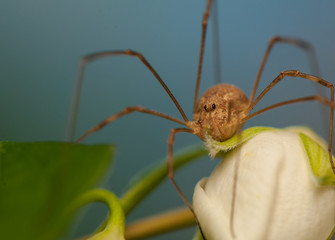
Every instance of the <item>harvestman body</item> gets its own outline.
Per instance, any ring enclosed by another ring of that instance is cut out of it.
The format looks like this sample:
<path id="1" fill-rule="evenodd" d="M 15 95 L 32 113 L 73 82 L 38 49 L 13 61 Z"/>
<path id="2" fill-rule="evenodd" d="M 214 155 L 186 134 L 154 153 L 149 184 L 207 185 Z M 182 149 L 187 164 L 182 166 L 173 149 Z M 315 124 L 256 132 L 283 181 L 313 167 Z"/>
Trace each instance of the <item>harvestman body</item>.
<path id="1" fill-rule="evenodd" d="M 335 167 L 331 155 L 332 138 L 334 99 L 334 89 L 332 84 L 318 77 L 300 72 L 296 70 L 283 71 L 266 87 L 256 99 L 254 99 L 258 84 L 270 51 L 276 43 L 282 43 L 291 44 L 301 48 L 311 54 L 311 60 L 315 62 L 314 53 L 312 46 L 304 41 L 293 38 L 275 37 L 271 39 L 264 56 L 259 70 L 249 99 L 240 89 L 232 85 L 226 84 L 217 84 L 205 92 L 198 101 L 198 96 L 203 60 L 205 39 L 208 21 L 213 0 L 207 0 L 206 10 L 203 16 L 199 63 L 194 100 L 193 113 L 193 120 L 189 121 L 180 105 L 176 99 L 158 74 L 149 63 L 141 54 L 131 50 L 121 51 L 108 51 L 91 54 L 84 57 L 80 64 L 77 85 L 80 90 L 85 68 L 87 63 L 97 59 L 117 55 L 124 55 L 136 57 L 150 70 L 168 94 L 182 116 L 183 120 L 180 120 L 162 113 L 138 106 L 127 107 L 122 111 L 106 119 L 88 131 L 76 141 L 81 141 L 93 132 L 100 130 L 104 126 L 120 117 L 133 112 L 140 112 L 157 116 L 170 120 L 185 126 L 184 128 L 172 128 L 168 140 L 168 176 L 184 201 L 194 214 L 191 204 L 186 199 L 174 179 L 173 162 L 173 144 L 176 133 L 183 132 L 193 133 L 203 140 L 207 132 L 215 141 L 223 141 L 231 137 L 242 128 L 245 121 L 261 113 L 277 107 L 289 104 L 306 101 L 318 101 L 329 106 L 330 110 L 329 142 L 328 149 L 332 169 L 335 175 Z M 317 95 L 299 98 L 278 103 L 253 113 L 249 114 L 250 112 L 269 90 L 286 76 L 297 77 L 312 81 L 330 89 L 331 94 L 330 101 Z M 76 111 L 79 97 L 77 97 L 72 105 L 75 109 L 72 114 L 72 124 L 74 124 L 76 116 Z M 233 211 L 230 218 L 232 222 Z"/>

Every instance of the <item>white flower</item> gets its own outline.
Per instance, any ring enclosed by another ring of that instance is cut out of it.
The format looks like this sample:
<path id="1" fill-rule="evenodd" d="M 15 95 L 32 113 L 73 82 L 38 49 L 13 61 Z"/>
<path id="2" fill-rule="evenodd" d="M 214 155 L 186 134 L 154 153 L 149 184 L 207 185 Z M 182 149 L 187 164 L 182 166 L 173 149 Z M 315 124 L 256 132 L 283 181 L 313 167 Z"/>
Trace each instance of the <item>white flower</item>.
<path id="1" fill-rule="evenodd" d="M 260 133 L 249 140 L 240 147 L 227 154 L 208 179 L 202 179 L 196 186 L 193 198 L 194 209 L 207 240 L 219 239 L 224 240 L 234 239 L 231 234 L 230 223 L 235 163 L 239 160 L 238 175 L 233 229 L 238 240 L 291 240 L 326 240 L 334 229 L 335 223 L 335 187 L 333 182 L 322 185 L 313 175 L 309 157 L 306 152 L 302 139 L 298 134 L 291 130 L 272 130 Z M 306 135 L 319 142 L 314 135 L 303 130 Z"/>

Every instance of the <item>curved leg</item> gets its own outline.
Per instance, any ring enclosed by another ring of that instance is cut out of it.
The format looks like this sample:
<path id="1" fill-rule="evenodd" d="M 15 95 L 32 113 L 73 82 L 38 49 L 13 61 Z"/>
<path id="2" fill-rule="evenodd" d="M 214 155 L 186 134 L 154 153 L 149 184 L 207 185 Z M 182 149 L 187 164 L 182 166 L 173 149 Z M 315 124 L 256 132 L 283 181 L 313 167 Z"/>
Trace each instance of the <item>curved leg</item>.
<path id="1" fill-rule="evenodd" d="M 258 86 L 259 82 L 269 55 L 275 44 L 280 43 L 290 44 L 298 47 L 308 52 L 309 54 L 309 59 L 313 75 L 320 76 L 320 73 L 318 64 L 314 48 L 311 44 L 307 42 L 297 38 L 287 37 L 275 36 L 270 39 L 270 40 L 264 55 L 259 69 L 255 80 L 249 100 L 251 104 L 254 99 Z"/>
<path id="2" fill-rule="evenodd" d="M 173 185 L 182 199 L 188 207 L 194 216 L 196 222 L 204 239 L 206 239 L 205 238 L 200 225 L 193 208 L 191 204 L 188 201 L 185 196 L 176 182 L 174 178 L 173 158 L 173 146 L 175 138 L 176 133 L 184 132 L 193 133 L 193 131 L 187 128 L 174 128 L 170 130 L 170 134 L 168 140 L 168 155 L 167 162 L 168 172 L 168 176 Z"/>
<path id="3" fill-rule="evenodd" d="M 250 119 L 265 112 L 278 107 L 286 105 L 300 102 L 313 101 L 317 101 L 334 109 L 335 107 L 335 103 L 330 101 L 327 99 L 321 96 L 317 95 L 312 95 L 314 96 L 310 96 L 299 98 L 294 99 L 280 102 L 264 108 L 253 113 L 242 119 L 242 122 L 245 122 Z"/>
<path id="4" fill-rule="evenodd" d="M 135 112 L 135 111 L 144 113 L 157 116 L 160 117 L 176 122 L 183 125 L 186 125 L 186 123 L 180 120 L 162 113 L 152 110 L 144 108 L 140 106 L 130 106 L 132 107 L 127 107 L 122 111 L 107 118 L 89 130 L 79 138 L 76 142 L 80 142 L 92 133 L 98 131 L 102 128 L 108 124 L 125 115 L 128 114 Z"/>
<path id="5" fill-rule="evenodd" d="M 195 111 L 198 99 L 199 89 L 200 85 L 200 81 L 201 77 L 203 60 L 204 52 L 205 41 L 207 29 L 208 21 L 208 19 L 210 15 L 210 11 L 212 4 L 213 0 L 207 0 L 207 3 L 205 12 L 203 16 L 202 23 L 202 27 L 201 44 L 200 49 L 199 62 L 197 76 L 195 92 L 193 106 L 193 112 Z"/>
<path id="6" fill-rule="evenodd" d="M 74 89 L 74 93 L 73 93 L 69 110 L 69 116 L 66 129 L 66 140 L 71 141 L 74 135 L 74 128 L 76 121 L 81 91 L 86 65 L 91 62 L 98 59 L 114 56 L 121 55 L 136 57 L 146 66 L 155 77 L 167 93 L 177 108 L 185 122 L 188 121 L 186 116 L 178 102 L 162 79 L 159 75 L 144 57 L 143 55 L 135 51 L 131 50 L 126 50 L 124 51 L 107 51 L 99 52 L 87 55 L 83 57 L 79 63 L 78 68 Z"/>
<path id="7" fill-rule="evenodd" d="M 333 84 L 322 79 L 308 74 L 302 73 L 296 70 L 287 70 L 289 71 L 284 71 L 279 74 L 261 93 L 250 105 L 247 112 L 249 113 L 270 89 L 271 89 L 286 76 L 303 78 L 317 83 L 325 87 L 330 88 L 331 94 L 330 101 L 325 102 L 322 97 L 313 97 L 317 100 L 330 106 L 330 116 L 329 137 L 328 144 L 329 160 L 331 164 L 333 171 L 335 175 L 335 166 L 332 157 L 332 140 L 333 124 L 334 102 L 334 89 Z M 312 100 L 314 99 L 305 99 L 301 98 L 297 99 L 273 105 L 271 108 L 271 106 L 262 112 L 272 109 L 272 108 L 295 102 L 298 102 Z M 248 118 L 246 116 L 245 120 Z"/>

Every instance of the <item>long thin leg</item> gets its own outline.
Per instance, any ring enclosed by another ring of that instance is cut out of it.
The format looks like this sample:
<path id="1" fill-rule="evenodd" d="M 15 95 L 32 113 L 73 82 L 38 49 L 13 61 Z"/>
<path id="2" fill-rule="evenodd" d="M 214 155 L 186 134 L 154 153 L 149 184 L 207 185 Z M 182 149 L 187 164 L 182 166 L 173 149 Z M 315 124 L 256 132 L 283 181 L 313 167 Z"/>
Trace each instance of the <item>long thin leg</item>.
<path id="1" fill-rule="evenodd" d="M 308 52 L 309 56 L 310 65 L 312 70 L 312 74 L 318 76 L 320 76 L 320 72 L 315 52 L 314 48 L 311 44 L 307 42 L 297 38 L 287 37 L 276 36 L 271 38 L 268 45 L 264 55 L 259 69 L 255 80 L 249 100 L 251 104 L 252 103 L 254 99 L 258 86 L 259 82 L 269 55 L 275 44 L 280 43 L 284 43 L 293 45 L 298 47 Z"/>
<path id="2" fill-rule="evenodd" d="M 182 199 L 188 207 L 194 216 L 195 220 L 197 223 L 204 239 L 205 239 L 200 225 L 193 208 L 191 204 L 188 201 L 185 196 L 176 182 L 174 178 L 173 158 L 173 146 L 175 138 L 175 135 L 182 132 L 193 133 L 193 131 L 187 128 L 174 128 L 170 130 L 170 134 L 168 140 L 168 159 L 167 157 L 168 176 L 170 180 L 176 189 Z"/>
<path id="3" fill-rule="evenodd" d="M 282 106 L 286 105 L 300 102 L 313 101 L 317 101 L 323 104 L 332 108 L 335 108 L 335 103 L 333 103 L 327 99 L 321 96 L 317 95 L 312 95 L 314 96 L 310 96 L 299 98 L 294 99 L 280 102 L 264 108 L 253 113 L 242 119 L 242 122 L 245 122 L 254 117 L 272 109 Z"/>
<path id="4" fill-rule="evenodd" d="M 219 33 L 219 29 L 218 10 L 218 0 L 213 0 L 212 13 L 212 28 L 213 48 L 213 59 L 214 57 L 213 66 L 215 82 L 217 84 L 221 82 L 221 73 L 220 48 Z"/>
<path id="5" fill-rule="evenodd" d="M 199 62 L 197 76 L 195 92 L 193 106 L 193 112 L 195 112 L 196 106 L 197 104 L 199 91 L 202 68 L 204 52 L 205 41 L 207 29 L 208 21 L 208 19 L 210 15 L 210 11 L 212 4 L 212 0 L 207 0 L 207 3 L 205 12 L 203 16 L 202 23 L 202 29 L 201 44 L 200 49 Z"/>
<path id="6" fill-rule="evenodd" d="M 236 160 L 234 168 L 234 174 L 233 185 L 232 190 L 233 188 L 232 195 L 231 207 L 230 216 L 230 231 L 233 239 L 236 239 L 236 235 L 234 229 L 234 223 L 235 209 L 236 201 L 237 189 L 238 173 L 240 161 L 240 160 L 239 156 Z"/>
<path id="7" fill-rule="evenodd" d="M 234 174 L 232 190 L 231 210 L 230 213 L 230 232 L 232 236 L 233 239 L 236 239 L 236 235 L 234 230 L 234 226 L 235 208 L 236 203 L 237 187 L 238 177 L 238 173 L 240 162 L 240 158 L 237 158 L 234 168 Z M 240 123 L 236 131 L 236 134 L 238 138 L 238 142 L 242 141 L 242 131 L 243 125 L 245 121 L 242 121 L 245 119 L 238 119 L 238 120 Z"/>
<path id="8" fill-rule="evenodd" d="M 257 103 L 262 99 L 264 95 L 286 76 L 294 77 L 298 77 L 312 81 L 317 83 L 325 87 L 330 88 L 331 92 L 330 100 L 331 104 L 330 109 L 330 115 L 329 136 L 328 145 L 329 159 L 334 173 L 335 175 L 335 166 L 332 157 L 331 149 L 332 147 L 332 142 L 333 122 L 333 118 L 334 108 L 332 107 L 334 103 L 334 89 L 333 84 L 330 83 L 322 79 L 315 76 L 299 72 L 300 71 L 294 70 L 287 70 L 289 71 L 284 71 L 279 74 L 261 93 L 255 100 L 256 101 L 252 102 L 248 109 L 248 113 L 252 110 Z"/>
<path id="9" fill-rule="evenodd" d="M 66 141 L 73 141 L 74 131 L 77 116 L 79 103 L 82 84 L 84 76 L 85 69 L 87 64 L 95 60 L 99 59 L 113 56 L 122 55 L 136 57 L 146 66 L 159 82 L 170 97 L 180 113 L 184 121 L 188 121 L 187 117 L 176 99 L 171 92 L 167 86 L 159 75 L 144 57 L 143 55 L 135 51 L 131 50 L 127 50 L 123 51 L 107 51 L 99 52 L 84 56 L 79 63 L 77 76 L 75 81 L 74 92 L 69 111 L 69 116 L 67 124 L 66 133 Z"/>
<path id="10" fill-rule="evenodd" d="M 138 106 L 130 106 L 132 107 L 127 107 L 122 111 L 118 113 L 107 118 L 89 130 L 79 138 L 76 142 L 80 142 L 92 133 L 98 131 L 102 128 L 108 124 L 125 115 L 128 114 L 135 112 L 135 111 L 148 114 L 153 115 L 173 121 L 186 126 L 185 122 L 175 118 L 159 112 Z"/>

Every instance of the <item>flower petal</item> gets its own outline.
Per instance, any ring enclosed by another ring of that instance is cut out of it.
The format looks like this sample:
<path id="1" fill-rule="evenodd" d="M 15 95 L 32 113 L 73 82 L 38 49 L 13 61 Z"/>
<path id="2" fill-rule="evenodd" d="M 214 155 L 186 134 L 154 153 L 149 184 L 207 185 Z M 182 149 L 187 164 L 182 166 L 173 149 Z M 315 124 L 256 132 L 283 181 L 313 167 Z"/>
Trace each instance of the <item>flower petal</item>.
<path id="1" fill-rule="evenodd" d="M 325 240 L 329 235 L 335 224 L 335 188 L 330 186 L 321 186 L 316 184 L 310 173 L 308 158 L 302 142 L 298 134 L 287 131 L 266 131 L 256 136 L 226 156 L 225 160 L 220 163 L 205 183 L 203 179 L 196 187 L 194 197 L 194 208 L 203 230 L 208 239 L 233 239 L 230 230 L 230 214 L 232 203 L 232 189 L 234 178 L 234 167 L 236 162 L 240 161 L 237 184 L 234 221 L 233 226 L 238 240 L 281 239 Z"/>

